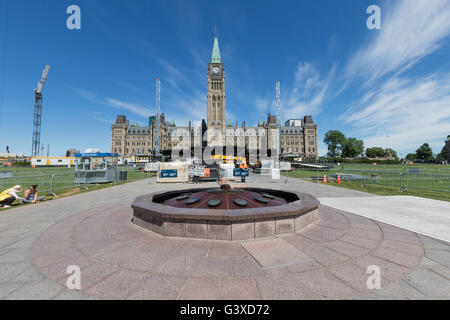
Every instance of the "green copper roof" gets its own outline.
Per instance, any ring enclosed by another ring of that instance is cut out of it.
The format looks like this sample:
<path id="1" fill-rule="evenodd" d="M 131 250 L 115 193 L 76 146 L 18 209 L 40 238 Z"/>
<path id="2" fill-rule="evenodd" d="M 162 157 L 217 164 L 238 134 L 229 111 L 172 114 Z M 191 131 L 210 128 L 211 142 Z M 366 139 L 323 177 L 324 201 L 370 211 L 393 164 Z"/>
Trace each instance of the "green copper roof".
<path id="1" fill-rule="evenodd" d="M 211 59 L 211 63 L 221 63 L 220 51 L 219 47 L 218 38 L 216 37 L 215 36 L 214 43 Z"/>

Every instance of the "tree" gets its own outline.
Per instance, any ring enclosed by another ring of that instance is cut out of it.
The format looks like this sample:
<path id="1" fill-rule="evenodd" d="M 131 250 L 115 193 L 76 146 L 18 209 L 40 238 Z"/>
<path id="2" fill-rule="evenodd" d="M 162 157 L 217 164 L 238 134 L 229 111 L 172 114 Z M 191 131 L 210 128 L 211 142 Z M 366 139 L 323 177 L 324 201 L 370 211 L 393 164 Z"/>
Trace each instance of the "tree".
<path id="1" fill-rule="evenodd" d="M 359 140 L 355 138 L 347 138 L 345 142 L 342 149 L 342 156 L 345 157 L 350 158 L 354 158 L 364 153 L 364 144 L 362 140 Z"/>
<path id="2" fill-rule="evenodd" d="M 366 153 L 366 157 L 370 158 L 383 157 L 387 154 L 386 150 L 382 148 L 378 147 L 375 147 L 371 148 L 367 148 Z"/>
<path id="3" fill-rule="evenodd" d="M 419 147 L 420 148 L 416 150 L 417 159 L 426 160 L 432 160 L 433 158 L 433 152 L 431 148 L 428 143 L 424 143 L 423 145 Z"/>
<path id="4" fill-rule="evenodd" d="M 409 161 L 414 161 L 417 157 L 418 156 L 414 153 L 410 153 L 406 155 L 405 159 Z"/>
<path id="5" fill-rule="evenodd" d="M 328 148 L 328 155 L 331 157 L 335 157 L 340 155 L 342 151 L 344 145 L 346 141 L 346 139 L 345 135 L 341 132 L 337 130 L 329 130 L 325 135 L 324 139 L 324 143 L 327 144 Z"/>
<path id="6" fill-rule="evenodd" d="M 446 146 L 444 146 L 439 154 L 436 155 L 436 160 L 442 162 L 446 160 L 447 159 L 446 154 Z"/>

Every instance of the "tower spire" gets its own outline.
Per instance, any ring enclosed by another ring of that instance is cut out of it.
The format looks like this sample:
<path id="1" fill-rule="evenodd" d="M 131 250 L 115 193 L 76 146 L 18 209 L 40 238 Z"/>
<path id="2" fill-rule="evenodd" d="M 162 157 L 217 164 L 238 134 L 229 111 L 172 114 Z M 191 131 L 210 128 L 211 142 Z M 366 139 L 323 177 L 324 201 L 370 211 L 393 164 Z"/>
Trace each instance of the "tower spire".
<path id="1" fill-rule="evenodd" d="M 215 35 L 213 49 L 211 59 L 211 63 L 220 63 L 222 62 L 221 59 L 219 45 L 218 39 L 217 35 Z"/>

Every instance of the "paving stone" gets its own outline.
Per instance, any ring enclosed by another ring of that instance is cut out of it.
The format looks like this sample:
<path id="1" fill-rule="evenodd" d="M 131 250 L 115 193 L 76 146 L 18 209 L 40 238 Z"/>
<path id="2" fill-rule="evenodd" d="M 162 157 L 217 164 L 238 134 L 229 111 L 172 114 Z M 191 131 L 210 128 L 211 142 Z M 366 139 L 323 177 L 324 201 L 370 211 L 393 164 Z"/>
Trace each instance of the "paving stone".
<path id="1" fill-rule="evenodd" d="M 380 248 L 397 251 L 421 257 L 424 255 L 424 249 L 422 245 L 414 245 L 409 243 L 390 240 L 384 239 L 380 244 Z"/>
<path id="2" fill-rule="evenodd" d="M 182 300 L 217 300 L 219 297 L 220 279 L 202 278 L 188 278 L 179 293 L 177 299 Z"/>
<path id="3" fill-rule="evenodd" d="M 395 251 L 380 247 L 378 249 L 371 251 L 371 255 L 376 256 L 381 258 L 395 263 L 406 267 L 413 267 L 417 266 L 420 262 L 422 258 L 418 256 L 404 253 L 403 252 Z"/>
<path id="4" fill-rule="evenodd" d="M 63 287 L 51 281 L 47 280 L 42 280 L 42 281 L 27 283 L 23 286 L 17 290 L 13 292 L 3 299 L 7 300 L 45 300 L 54 298 L 55 296 L 63 290 Z"/>
<path id="5" fill-rule="evenodd" d="M 206 257 L 209 253 L 213 244 L 213 242 L 211 241 L 207 241 L 195 239 L 190 239 L 186 244 L 184 248 L 184 254 L 186 255 L 200 257 Z"/>
<path id="6" fill-rule="evenodd" d="M 14 282 L 24 282 L 22 283 L 31 282 L 35 282 L 43 280 L 46 278 L 33 267 L 32 267 L 21 273 L 9 281 Z"/>
<path id="7" fill-rule="evenodd" d="M 148 276 L 147 274 L 139 272 L 135 272 L 122 270 L 115 273 L 100 282 L 86 291 L 87 295 L 92 295 L 104 299 L 125 299 L 129 296 L 145 281 Z"/>
<path id="8" fill-rule="evenodd" d="M 367 282 L 371 274 L 366 272 L 368 271 L 352 263 L 345 263 L 347 264 L 337 266 L 333 266 L 327 269 L 329 272 L 360 293 L 371 290 L 367 285 Z M 383 288 L 388 282 L 381 276 L 380 283 L 380 287 Z"/>
<path id="9" fill-rule="evenodd" d="M 324 245 L 326 247 L 336 251 L 345 255 L 352 258 L 367 255 L 369 252 L 369 250 L 365 248 L 355 245 L 337 240 L 338 241 L 331 242 Z"/>
<path id="10" fill-rule="evenodd" d="M 311 261 L 311 258 L 284 240 L 279 238 L 274 239 L 258 240 L 243 242 L 242 245 L 252 256 L 258 263 L 261 267 L 266 268 L 276 267 L 301 262 Z"/>
<path id="11" fill-rule="evenodd" d="M 172 300 L 176 298 L 179 291 L 182 287 L 185 281 L 185 278 L 165 276 L 150 275 L 140 287 L 135 289 L 132 293 L 127 299 L 134 300 Z"/>
<path id="12" fill-rule="evenodd" d="M 205 257 L 200 259 L 192 275 L 192 276 L 197 277 L 232 277 L 231 262 L 231 257 Z"/>
<path id="13" fill-rule="evenodd" d="M 197 265 L 201 258 L 197 256 L 187 255 L 176 255 L 172 255 L 162 263 L 152 268 L 151 271 L 156 274 L 188 277 L 193 273 L 194 269 Z"/>
<path id="14" fill-rule="evenodd" d="M 342 241 L 362 247 L 369 249 L 373 249 L 377 247 L 378 246 L 381 239 L 376 240 L 365 238 L 361 236 L 358 236 L 347 233 L 342 237 L 338 240 Z"/>
<path id="15" fill-rule="evenodd" d="M 421 235 L 418 235 L 420 238 L 426 250 L 431 249 L 441 250 L 445 250 L 450 251 L 450 244 L 446 243 L 443 241 L 442 241 L 425 236 Z"/>
<path id="16" fill-rule="evenodd" d="M 426 251 L 425 256 L 434 261 L 444 266 L 449 267 L 450 267 L 450 251 L 430 249 Z"/>
<path id="17" fill-rule="evenodd" d="M 384 239 L 393 241 L 410 243 L 411 244 L 420 246 L 422 245 L 422 241 L 414 233 L 410 232 L 409 231 L 401 234 L 400 233 L 386 232 L 385 230 L 384 235 Z"/>
<path id="18" fill-rule="evenodd" d="M 8 281 L 16 277 L 23 272 L 32 267 L 32 266 L 31 262 L 27 261 L 28 262 L 10 263 L 0 263 L 0 283 Z"/>
<path id="19" fill-rule="evenodd" d="M 368 255 L 355 261 L 355 265 L 356 264 L 365 270 L 370 266 L 374 265 L 380 267 L 381 271 L 381 277 L 388 279 L 390 281 L 396 281 L 402 278 L 405 274 L 409 273 L 411 269 L 400 265 L 396 264 L 375 256 Z"/>
<path id="20" fill-rule="evenodd" d="M 2 299 L 6 297 L 18 289 L 25 285 L 24 283 L 1 283 L 0 286 L 0 299 Z"/>
<path id="21" fill-rule="evenodd" d="M 3 263 L 9 263 L 24 262 L 28 260 L 28 256 L 30 251 L 28 248 L 24 248 L 20 249 L 13 249 L 8 251 L 0 256 L 0 262 Z"/>
<path id="22" fill-rule="evenodd" d="M 54 300 L 95 300 L 95 298 L 86 295 L 82 292 L 80 290 L 76 290 L 64 289 L 63 291 L 54 298 Z"/>
<path id="23" fill-rule="evenodd" d="M 226 300 L 259 300 L 260 298 L 256 284 L 254 280 L 236 279 L 226 279 L 221 281 L 219 299 Z"/>
<path id="24" fill-rule="evenodd" d="M 238 257 L 247 255 L 247 253 L 243 247 L 241 246 L 239 242 L 235 242 L 217 241 L 218 242 L 213 242 L 208 254 L 208 256 L 240 256 Z"/>
<path id="25" fill-rule="evenodd" d="M 302 286 L 312 291 L 312 296 L 318 299 L 342 299 L 352 297 L 358 293 L 348 285 L 341 281 L 337 279 L 333 276 L 324 270 L 318 270 L 299 274 L 301 281 Z"/>
<path id="26" fill-rule="evenodd" d="M 404 277 L 403 280 L 421 292 L 428 296 L 445 297 L 450 298 L 450 281 L 441 275 L 434 272 L 425 268 L 418 268 L 409 274 Z"/>
<path id="27" fill-rule="evenodd" d="M 315 261 L 309 261 L 307 262 L 297 263 L 288 265 L 285 267 L 289 272 L 294 273 L 300 273 L 307 272 L 319 269 L 322 269 L 323 267 L 322 265 Z"/>
<path id="28" fill-rule="evenodd" d="M 232 274 L 233 278 L 252 278 L 260 276 L 264 274 L 262 269 L 249 255 L 240 257 L 236 256 L 231 257 L 232 267 Z"/>
<path id="29" fill-rule="evenodd" d="M 302 250 L 311 257 L 323 265 L 326 266 L 348 262 L 349 258 L 342 254 L 321 245 L 318 245 L 314 247 L 307 247 Z"/>
<path id="30" fill-rule="evenodd" d="M 313 294 L 312 290 L 304 286 L 301 282 L 296 276 L 286 272 L 287 273 L 270 274 L 266 276 L 255 279 L 262 300 L 296 300 L 313 299 L 317 299 L 317 296 Z"/>
<path id="31" fill-rule="evenodd" d="M 380 290 L 376 290 L 379 295 L 387 296 L 395 298 L 410 299 L 422 299 L 427 296 L 403 280 L 400 280 L 395 282 L 391 283 L 384 287 Z"/>

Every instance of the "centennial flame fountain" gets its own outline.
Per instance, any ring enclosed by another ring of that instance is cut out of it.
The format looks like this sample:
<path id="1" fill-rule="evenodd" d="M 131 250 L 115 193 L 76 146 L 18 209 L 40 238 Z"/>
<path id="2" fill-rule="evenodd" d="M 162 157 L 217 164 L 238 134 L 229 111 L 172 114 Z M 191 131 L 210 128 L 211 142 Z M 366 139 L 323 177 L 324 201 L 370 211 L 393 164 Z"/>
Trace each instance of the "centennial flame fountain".
<path id="1" fill-rule="evenodd" d="M 232 188 L 226 183 L 217 188 L 202 188 L 171 191 L 140 196 L 132 203 L 134 224 L 165 236 L 225 240 L 244 240 L 268 237 L 280 234 L 294 233 L 318 220 L 318 209 L 319 201 L 310 195 L 288 191 L 257 188 Z"/>

